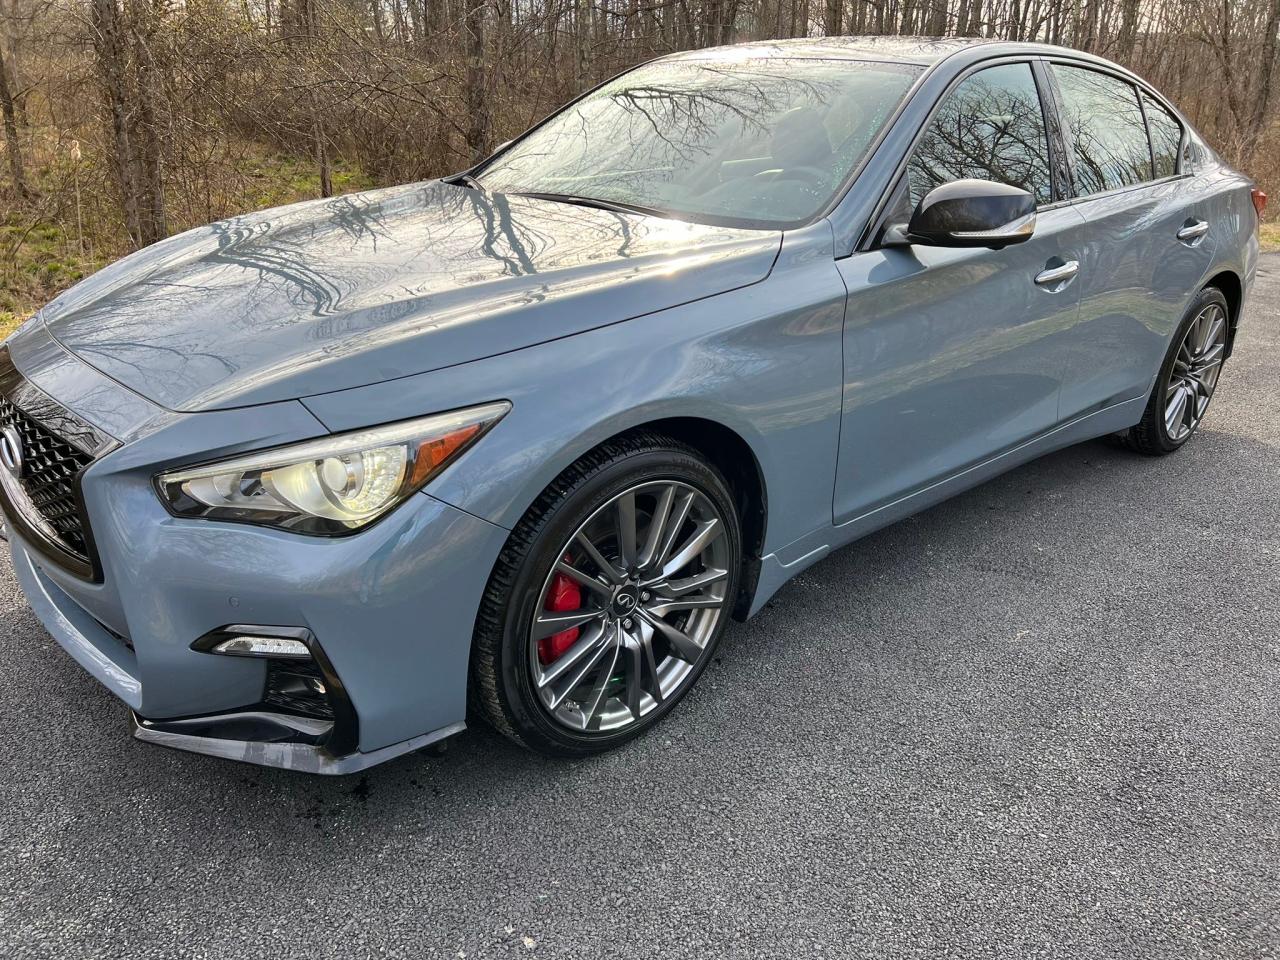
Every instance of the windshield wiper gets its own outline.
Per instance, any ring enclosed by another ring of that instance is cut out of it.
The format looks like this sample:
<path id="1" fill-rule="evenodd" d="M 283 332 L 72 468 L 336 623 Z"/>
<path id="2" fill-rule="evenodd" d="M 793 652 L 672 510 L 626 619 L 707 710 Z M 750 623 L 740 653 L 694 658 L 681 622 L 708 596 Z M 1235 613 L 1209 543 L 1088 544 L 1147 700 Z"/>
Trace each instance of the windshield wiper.
<path id="1" fill-rule="evenodd" d="M 466 186 L 484 193 L 488 192 L 482 183 L 470 173 L 464 172 L 455 175 L 451 177 L 445 178 L 445 182 L 453 184 Z"/>
<path id="2" fill-rule="evenodd" d="M 653 208 L 621 202 L 583 196 L 550 192 L 514 192 L 509 195 L 534 199 L 565 203 L 618 212 L 666 218 L 672 218 L 670 213 Z"/>

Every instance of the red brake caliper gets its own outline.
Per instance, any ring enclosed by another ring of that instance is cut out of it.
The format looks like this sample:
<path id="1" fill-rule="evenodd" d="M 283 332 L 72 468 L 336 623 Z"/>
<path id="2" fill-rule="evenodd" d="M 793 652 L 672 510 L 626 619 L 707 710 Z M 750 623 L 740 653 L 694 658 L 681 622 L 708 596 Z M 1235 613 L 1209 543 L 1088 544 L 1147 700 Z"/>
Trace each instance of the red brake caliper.
<path id="1" fill-rule="evenodd" d="M 551 611 L 570 611 L 580 609 L 582 601 L 581 586 L 575 581 L 562 573 L 555 573 L 548 591 L 544 609 Z M 580 635 L 580 627 L 573 627 L 538 641 L 538 652 L 540 661 L 544 664 L 548 664 L 556 660 L 570 648 Z M 571 563 L 571 558 L 567 555 L 563 558 L 565 563 Z"/>

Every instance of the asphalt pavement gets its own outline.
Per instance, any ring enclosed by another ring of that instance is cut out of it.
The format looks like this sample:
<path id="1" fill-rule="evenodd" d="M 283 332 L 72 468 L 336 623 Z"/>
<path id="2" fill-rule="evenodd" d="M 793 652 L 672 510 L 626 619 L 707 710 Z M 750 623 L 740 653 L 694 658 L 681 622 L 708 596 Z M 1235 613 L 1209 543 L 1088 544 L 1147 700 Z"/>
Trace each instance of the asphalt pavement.
<path id="1" fill-rule="evenodd" d="M 783 589 L 757 620 L 732 627 L 714 664 L 681 708 L 647 738 L 603 758 L 569 763 L 530 756 L 480 726 L 457 738 L 443 758 L 413 755 L 349 779 L 317 779 L 165 750 L 131 740 L 124 709 L 58 649 L 28 610 L 0 553 L 0 958 L 720 957 L 1280 957 L 1280 256 L 1266 257 L 1241 336 L 1200 435 L 1175 456 L 1154 461 L 1094 442 L 1047 457 L 833 555 Z"/>

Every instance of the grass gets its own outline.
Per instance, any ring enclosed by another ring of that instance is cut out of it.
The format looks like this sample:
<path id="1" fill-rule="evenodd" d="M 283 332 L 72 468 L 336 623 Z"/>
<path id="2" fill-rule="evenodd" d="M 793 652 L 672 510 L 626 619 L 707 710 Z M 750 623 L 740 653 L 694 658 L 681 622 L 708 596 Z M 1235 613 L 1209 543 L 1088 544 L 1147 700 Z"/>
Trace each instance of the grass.
<path id="1" fill-rule="evenodd" d="M 18 324 L 63 291 L 128 252 L 128 245 L 117 224 L 102 217 L 114 207 L 109 197 L 86 197 L 84 236 L 78 236 L 75 209 L 48 203 L 67 192 L 57 178 L 57 158 L 35 168 L 34 177 L 45 202 L 15 203 L 0 213 L 0 339 L 9 334 Z M 173 233 L 222 216 L 320 197 L 319 176 L 311 159 L 285 155 L 248 143 L 236 154 L 233 175 L 221 177 L 208 192 L 218 198 L 212 209 L 199 203 L 203 196 L 168 196 Z M 333 191 L 339 194 L 368 189 L 376 185 L 358 166 L 338 160 L 332 168 Z M 88 215 L 91 209 L 98 215 L 97 221 Z"/>
<path id="2" fill-rule="evenodd" d="M 1260 226 L 1260 239 L 1262 252 L 1267 253 L 1280 252 L 1280 223 L 1264 223 Z"/>

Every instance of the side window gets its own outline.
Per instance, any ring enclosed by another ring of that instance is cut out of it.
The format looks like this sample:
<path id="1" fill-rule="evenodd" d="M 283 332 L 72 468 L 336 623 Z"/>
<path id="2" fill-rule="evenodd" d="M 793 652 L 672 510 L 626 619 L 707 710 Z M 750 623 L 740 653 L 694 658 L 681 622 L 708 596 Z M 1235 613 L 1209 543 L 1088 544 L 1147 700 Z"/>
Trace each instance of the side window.
<path id="1" fill-rule="evenodd" d="M 1155 168 L 1155 177 L 1158 179 L 1175 175 L 1178 171 L 1178 163 L 1183 134 L 1183 129 L 1176 117 L 1160 104 L 1144 94 L 1142 100 L 1147 119 Z"/>
<path id="2" fill-rule="evenodd" d="M 1076 187 L 1081 195 L 1101 192 L 1135 184 L 1152 179 L 1151 151 L 1135 87 L 1124 80 L 1089 69 L 1053 64 L 1052 69 L 1060 91 L 1065 121 L 1073 139 Z"/>
<path id="3" fill-rule="evenodd" d="M 1029 190 L 1041 205 L 1052 201 L 1047 131 L 1036 85 L 1030 64 L 1016 63 L 987 68 L 967 78 L 946 98 L 908 163 L 907 178 L 912 208 L 933 188 L 955 180 L 973 178 L 999 181 Z"/>

